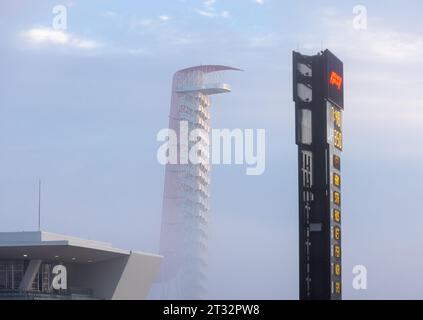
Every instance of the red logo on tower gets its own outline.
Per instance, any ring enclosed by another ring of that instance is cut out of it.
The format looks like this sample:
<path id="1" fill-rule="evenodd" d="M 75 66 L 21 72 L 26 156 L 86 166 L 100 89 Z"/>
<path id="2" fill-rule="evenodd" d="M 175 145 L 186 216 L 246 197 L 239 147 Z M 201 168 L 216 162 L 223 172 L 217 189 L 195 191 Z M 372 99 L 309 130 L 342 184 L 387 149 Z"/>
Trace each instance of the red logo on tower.
<path id="1" fill-rule="evenodd" d="M 325 98 L 327 99 L 338 107 L 343 109 L 344 105 L 344 85 L 343 68 L 343 64 L 341 60 L 340 60 L 329 51 L 326 51 L 325 57 L 326 61 L 325 63 L 326 67 L 326 77 L 325 79 L 326 83 L 325 94 Z"/>
<path id="2" fill-rule="evenodd" d="M 330 78 L 330 85 L 336 86 L 339 91 L 341 90 L 342 86 L 342 84 L 343 78 L 334 71 L 332 71 Z"/>

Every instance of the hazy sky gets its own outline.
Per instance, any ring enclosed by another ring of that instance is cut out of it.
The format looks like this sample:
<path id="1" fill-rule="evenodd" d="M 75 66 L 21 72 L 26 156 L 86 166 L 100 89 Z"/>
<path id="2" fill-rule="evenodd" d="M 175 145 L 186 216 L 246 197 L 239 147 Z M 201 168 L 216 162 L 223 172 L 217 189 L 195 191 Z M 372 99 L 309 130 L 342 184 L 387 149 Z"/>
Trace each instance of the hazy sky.
<path id="1" fill-rule="evenodd" d="M 267 163 L 265 175 L 257 177 L 246 176 L 243 166 L 214 167 L 212 175 L 212 230 L 210 240 L 210 298 L 258 298 L 297 299 L 298 262 L 297 156 L 294 138 L 294 105 L 292 101 L 291 51 L 313 54 L 328 47 L 345 63 L 345 96 L 343 174 L 343 238 L 344 298 L 423 298 L 423 232 L 422 192 L 423 128 L 423 30 L 421 1 L 363 1 L 200 0 L 120 1 L 43 1 L 1 0 L 0 9 L 0 231 L 33 230 L 37 228 L 37 180 L 43 179 L 43 230 L 112 242 L 119 247 L 152 252 L 158 252 L 164 177 L 164 169 L 156 160 L 158 131 L 168 125 L 172 74 L 181 68 L 201 64 L 223 64 L 241 68 L 246 72 L 228 74 L 226 80 L 233 85 L 233 93 L 213 98 L 213 126 L 217 128 L 265 128 L 267 137 Z M 68 29 L 60 34 L 52 30 L 52 8 L 60 3 L 68 7 Z M 354 291 L 351 284 L 353 266 L 359 264 L 368 267 L 368 291 Z M 368 30 L 355 30 L 352 25 L 353 7 L 360 3 L 368 8 Z"/>

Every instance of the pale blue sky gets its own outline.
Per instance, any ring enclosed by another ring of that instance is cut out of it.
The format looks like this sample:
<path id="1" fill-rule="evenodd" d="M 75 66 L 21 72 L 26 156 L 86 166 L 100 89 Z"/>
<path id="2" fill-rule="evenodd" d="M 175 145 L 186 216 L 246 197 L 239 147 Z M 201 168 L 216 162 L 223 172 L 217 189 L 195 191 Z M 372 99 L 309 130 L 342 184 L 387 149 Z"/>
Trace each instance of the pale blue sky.
<path id="1" fill-rule="evenodd" d="M 254 0 L 178 1 L 42 1 L 2 0 L 0 7 L 0 231 L 31 230 L 37 226 L 37 179 L 43 178 L 43 230 L 113 242 L 117 246 L 138 250 L 157 252 L 165 169 L 156 162 L 156 132 L 167 126 L 172 74 L 179 69 L 198 64 L 224 64 L 245 69 L 244 73 L 227 74 L 226 80 L 233 85 L 233 93 L 213 99 L 213 126 L 219 128 L 265 128 L 267 132 L 267 171 L 262 177 L 247 177 L 244 167 L 230 166 L 213 168 L 213 219 L 210 243 L 210 298 L 262 298 L 297 299 L 297 216 L 296 147 L 294 143 L 294 107 L 291 94 L 291 50 L 312 54 L 328 47 L 345 62 L 346 109 L 344 118 L 345 148 L 343 159 L 343 231 L 345 298 L 423 298 L 422 210 L 420 200 L 422 190 L 423 80 L 423 43 L 421 15 L 423 3 L 416 1 L 360 1 L 294 1 L 264 0 L 261 4 Z M 44 43 L 34 42 L 34 31 L 51 29 L 53 5 L 64 4 L 68 9 L 68 28 L 63 39 L 54 36 Z M 353 291 L 351 284 L 353 265 L 365 264 L 369 269 L 368 291 Z M 368 30 L 358 31 L 352 28 L 353 8 L 357 3 L 368 7 Z"/>

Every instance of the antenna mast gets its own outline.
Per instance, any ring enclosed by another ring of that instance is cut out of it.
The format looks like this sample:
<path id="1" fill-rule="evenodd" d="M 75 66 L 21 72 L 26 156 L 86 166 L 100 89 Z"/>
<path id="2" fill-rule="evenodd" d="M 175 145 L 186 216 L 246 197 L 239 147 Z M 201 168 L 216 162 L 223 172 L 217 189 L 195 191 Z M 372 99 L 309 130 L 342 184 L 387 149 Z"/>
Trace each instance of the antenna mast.
<path id="1" fill-rule="evenodd" d="M 41 179 L 39 179 L 38 190 L 38 231 L 41 231 Z"/>

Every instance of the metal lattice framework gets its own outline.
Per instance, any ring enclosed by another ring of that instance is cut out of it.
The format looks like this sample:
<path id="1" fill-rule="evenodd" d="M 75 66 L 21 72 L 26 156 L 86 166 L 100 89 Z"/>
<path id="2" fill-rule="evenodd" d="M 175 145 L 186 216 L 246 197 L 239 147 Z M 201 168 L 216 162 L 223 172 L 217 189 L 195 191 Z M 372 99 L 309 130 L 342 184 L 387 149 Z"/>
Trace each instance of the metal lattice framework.
<path id="1" fill-rule="evenodd" d="M 211 117 L 210 110 L 211 106 L 210 95 L 226 93 L 231 91 L 231 87 L 222 81 L 222 71 L 239 70 L 234 68 L 223 66 L 209 65 L 190 68 L 179 71 L 175 74 L 173 81 L 169 128 L 177 133 L 179 142 L 177 146 L 179 160 L 181 153 L 191 149 L 194 144 L 200 145 L 198 155 L 199 159 L 198 163 L 178 164 L 170 164 L 166 166 L 160 246 L 160 253 L 165 257 L 162 267 L 160 279 L 163 285 L 162 299 L 201 299 L 206 292 L 205 283 L 207 279 L 205 271 L 207 264 L 206 260 L 210 206 L 210 156 L 209 135 L 211 128 Z M 196 141 L 186 143 L 180 140 L 182 122 L 187 123 L 189 132 L 196 129 L 201 129 L 205 136 Z"/>

